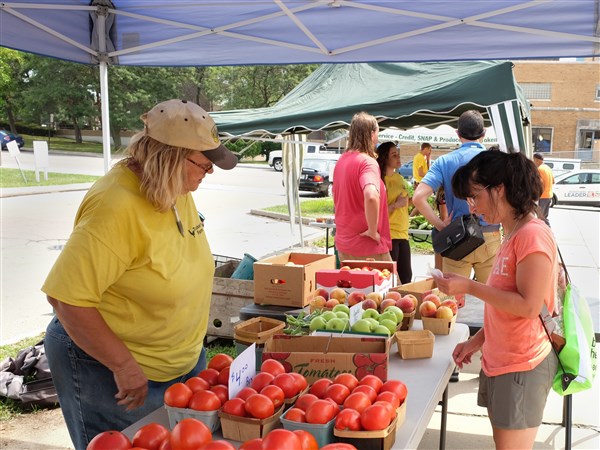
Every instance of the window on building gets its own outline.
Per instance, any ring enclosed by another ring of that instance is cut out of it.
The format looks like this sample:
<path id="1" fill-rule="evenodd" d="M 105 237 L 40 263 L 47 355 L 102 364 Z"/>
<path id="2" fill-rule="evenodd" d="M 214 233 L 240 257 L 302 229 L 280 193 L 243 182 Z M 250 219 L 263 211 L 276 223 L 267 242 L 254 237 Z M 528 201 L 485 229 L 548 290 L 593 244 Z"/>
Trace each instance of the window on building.
<path id="1" fill-rule="evenodd" d="M 600 85 L 599 83 L 596 87 L 595 96 L 595 100 L 600 100 Z"/>
<path id="2" fill-rule="evenodd" d="M 552 128 L 532 127 L 532 131 L 533 143 L 534 152 L 543 153 L 547 153 L 551 152 L 552 146 L 552 138 L 553 130 Z"/>
<path id="3" fill-rule="evenodd" d="M 521 86 L 527 99 L 532 100 L 551 100 L 552 83 L 520 83 Z"/>

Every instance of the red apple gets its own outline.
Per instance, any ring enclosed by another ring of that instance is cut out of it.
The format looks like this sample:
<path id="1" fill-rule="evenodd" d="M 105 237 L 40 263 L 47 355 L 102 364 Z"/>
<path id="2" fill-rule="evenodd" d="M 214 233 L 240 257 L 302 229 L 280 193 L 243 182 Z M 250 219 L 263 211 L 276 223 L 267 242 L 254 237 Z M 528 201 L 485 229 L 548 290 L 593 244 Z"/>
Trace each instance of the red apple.
<path id="1" fill-rule="evenodd" d="M 330 299 L 334 299 L 338 300 L 341 304 L 346 302 L 346 297 L 347 297 L 346 293 L 343 289 L 339 288 L 336 287 L 329 293 Z"/>
<path id="2" fill-rule="evenodd" d="M 456 316 L 458 309 L 458 305 L 456 301 L 452 299 L 447 299 L 442 301 L 440 306 L 444 306 L 449 307 L 452 311 L 454 316 L 455 314 Z"/>
<path id="3" fill-rule="evenodd" d="M 436 304 L 431 301 L 423 301 L 419 307 L 419 311 L 422 317 L 435 317 L 437 309 Z"/>
<path id="4" fill-rule="evenodd" d="M 423 297 L 423 302 L 427 301 L 431 301 L 432 302 L 436 305 L 436 309 L 441 305 L 441 301 L 438 295 L 432 293 Z"/>
<path id="5" fill-rule="evenodd" d="M 326 289 L 322 288 L 317 288 L 313 294 L 314 297 L 319 296 L 323 297 L 326 301 L 327 300 L 329 299 L 329 293 Z"/>
<path id="6" fill-rule="evenodd" d="M 377 305 L 380 305 L 383 299 L 382 295 L 380 293 L 376 292 L 372 292 L 366 295 L 366 299 L 371 299 L 375 301 Z"/>
<path id="7" fill-rule="evenodd" d="M 385 311 L 385 309 L 389 306 L 394 306 L 396 305 L 396 301 L 394 299 L 390 298 L 383 299 L 380 305 L 380 311 Z M 412 301 L 411 304 L 412 306 Z"/>
<path id="8" fill-rule="evenodd" d="M 454 316 L 453 312 L 450 307 L 444 306 L 440 306 L 436 311 L 435 317 L 437 318 L 441 318 L 450 319 Z"/>
<path id="9" fill-rule="evenodd" d="M 396 302 L 396 306 L 398 306 L 405 314 L 409 314 L 415 311 L 415 305 L 411 298 L 403 297 L 401 299 Z"/>
<path id="10" fill-rule="evenodd" d="M 376 302 L 372 299 L 366 299 L 362 302 L 362 306 L 363 310 L 369 309 L 373 309 L 377 310 L 378 308 L 378 306 Z"/>
<path id="11" fill-rule="evenodd" d="M 384 300 L 388 298 L 394 299 L 396 301 L 400 300 L 402 296 L 401 295 L 399 292 L 393 291 L 388 291 L 385 296 Z"/>
<path id="12" fill-rule="evenodd" d="M 353 306 L 365 300 L 365 295 L 363 292 L 359 291 L 354 291 L 349 294 L 347 301 L 349 306 Z"/>

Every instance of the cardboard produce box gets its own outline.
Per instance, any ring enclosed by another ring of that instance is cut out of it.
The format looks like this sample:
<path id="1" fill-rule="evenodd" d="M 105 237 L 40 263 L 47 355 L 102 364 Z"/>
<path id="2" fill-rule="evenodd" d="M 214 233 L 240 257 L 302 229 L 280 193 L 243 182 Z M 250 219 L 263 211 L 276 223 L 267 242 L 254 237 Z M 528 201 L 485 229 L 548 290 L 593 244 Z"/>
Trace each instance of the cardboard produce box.
<path id="1" fill-rule="evenodd" d="M 254 303 L 260 304 L 288 306 L 301 308 L 309 304 L 311 295 L 315 289 L 315 275 L 318 270 L 335 269 L 335 255 L 303 253 L 296 253 L 292 252 L 274 256 L 254 262 Z"/>
<path id="2" fill-rule="evenodd" d="M 329 292 L 337 287 L 341 288 L 348 294 L 355 291 L 359 291 L 367 294 L 373 292 L 378 292 L 384 295 L 388 290 L 396 285 L 396 262 L 362 261 L 353 261 L 342 261 L 340 269 L 330 270 L 321 270 L 316 273 L 316 287 L 325 289 Z M 368 268 L 372 270 L 365 270 Z"/>
<path id="3" fill-rule="evenodd" d="M 428 278 L 423 280 L 411 283 L 404 284 L 390 289 L 398 292 L 402 295 L 412 294 L 418 299 L 419 304 L 415 312 L 415 318 L 420 320 L 421 316 L 419 311 L 419 307 L 424 296 L 433 293 L 439 296 L 441 301 L 448 299 L 452 299 L 456 301 L 460 309 L 464 306 L 465 298 L 464 294 L 453 296 L 451 296 L 439 291 L 433 278 Z"/>
<path id="4" fill-rule="evenodd" d="M 265 343 L 263 354 L 263 361 L 267 359 L 277 359 L 289 370 L 302 374 L 310 384 L 320 378 L 328 378 L 332 379 L 340 373 L 353 373 L 359 380 L 368 374 L 374 374 L 385 382 L 388 376 L 388 367 L 390 339 L 379 337 L 348 337 L 275 335 Z"/>

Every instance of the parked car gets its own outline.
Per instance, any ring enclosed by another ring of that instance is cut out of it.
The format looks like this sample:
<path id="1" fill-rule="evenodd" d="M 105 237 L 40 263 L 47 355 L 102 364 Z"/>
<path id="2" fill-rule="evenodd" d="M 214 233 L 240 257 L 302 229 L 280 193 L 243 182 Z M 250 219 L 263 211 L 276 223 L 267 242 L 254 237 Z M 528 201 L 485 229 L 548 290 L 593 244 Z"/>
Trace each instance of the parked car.
<path id="1" fill-rule="evenodd" d="M 299 190 L 318 193 L 323 196 L 331 196 L 333 184 L 333 170 L 341 154 L 322 154 L 308 156 L 304 158 L 299 184 Z"/>
<path id="2" fill-rule="evenodd" d="M 553 186 L 553 198 L 552 207 L 556 204 L 564 204 L 583 205 L 600 206 L 600 169 L 581 169 L 562 174 L 555 178 L 555 183 Z"/>
<path id="3" fill-rule="evenodd" d="M 305 157 L 323 153 L 329 154 L 334 153 L 339 153 L 339 151 L 329 149 L 321 143 L 306 142 L 304 145 L 304 153 Z M 283 171 L 282 150 L 274 150 L 269 153 L 268 164 L 276 171 Z"/>
<path id="4" fill-rule="evenodd" d="M 413 176 L 413 162 L 412 160 L 404 164 L 398 169 L 398 173 L 408 180 L 411 180 Z"/>
<path id="5" fill-rule="evenodd" d="M 17 143 L 19 148 L 22 148 L 24 145 L 24 140 L 21 136 L 17 135 L 14 134 L 9 131 L 5 130 L 0 130 L 0 134 L 1 150 L 7 150 L 7 143 L 11 141 L 16 140 Z"/>

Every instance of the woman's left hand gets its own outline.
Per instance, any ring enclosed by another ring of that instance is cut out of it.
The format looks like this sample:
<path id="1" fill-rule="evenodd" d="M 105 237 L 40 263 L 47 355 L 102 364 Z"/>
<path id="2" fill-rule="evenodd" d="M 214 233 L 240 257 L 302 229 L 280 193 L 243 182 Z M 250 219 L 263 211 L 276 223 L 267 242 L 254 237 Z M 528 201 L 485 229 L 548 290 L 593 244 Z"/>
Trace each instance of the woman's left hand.
<path id="1" fill-rule="evenodd" d="M 467 293 L 470 281 L 469 279 L 463 276 L 451 273 L 445 273 L 442 278 L 434 275 L 433 277 L 440 291 L 448 295 L 452 295 L 463 294 Z"/>
<path id="2" fill-rule="evenodd" d="M 140 407 L 144 404 L 148 390 L 148 380 L 138 363 L 132 358 L 131 362 L 125 367 L 117 371 L 113 372 L 115 382 L 119 390 L 115 397 L 118 400 L 117 405 L 125 406 L 127 411 Z"/>

